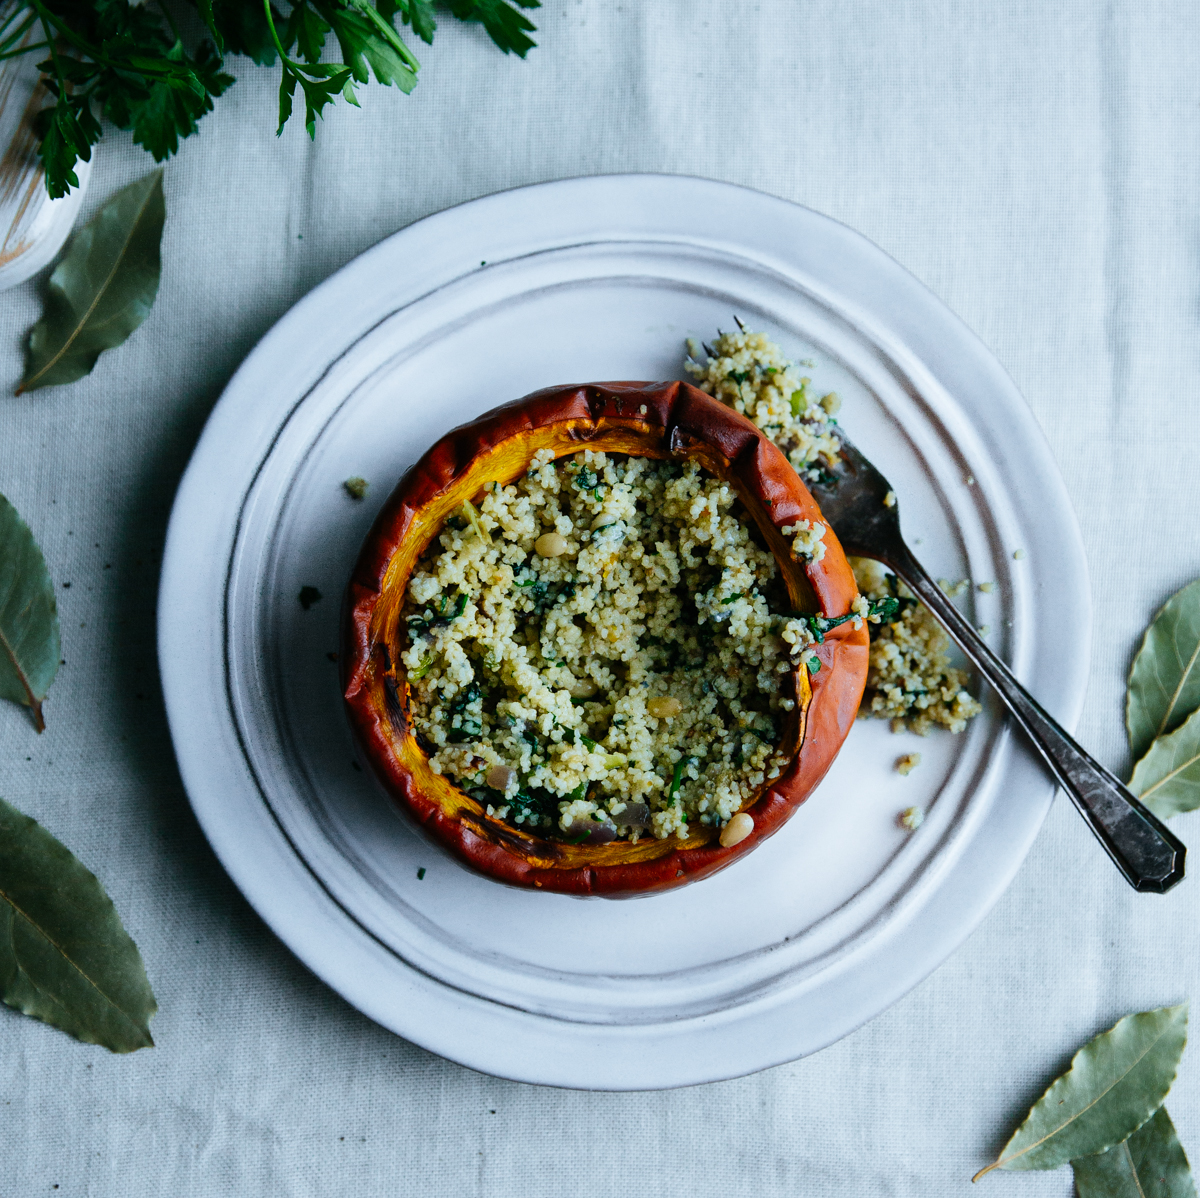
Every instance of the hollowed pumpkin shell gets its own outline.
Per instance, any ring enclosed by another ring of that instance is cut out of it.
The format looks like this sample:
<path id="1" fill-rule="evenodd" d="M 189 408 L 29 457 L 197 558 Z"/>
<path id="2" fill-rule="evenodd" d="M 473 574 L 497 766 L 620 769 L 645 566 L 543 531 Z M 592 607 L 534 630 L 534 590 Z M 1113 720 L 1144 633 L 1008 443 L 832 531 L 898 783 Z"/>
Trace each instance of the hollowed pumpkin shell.
<path id="1" fill-rule="evenodd" d="M 589 448 L 635 456 L 693 460 L 734 488 L 774 554 L 795 610 L 843 616 L 857 595 L 853 573 L 831 529 L 824 535 L 825 555 L 819 562 L 798 561 L 779 529 L 802 520 L 821 520 L 820 510 L 784 456 L 750 421 L 688 384 L 619 382 L 547 389 L 502 407 L 444 436 L 405 474 L 378 517 L 362 550 L 348 589 L 341 656 L 346 706 L 363 754 L 388 792 L 422 829 L 472 868 L 504 883 L 578 895 L 629 896 L 667 890 L 710 875 L 745 854 L 781 827 L 824 776 L 855 719 L 868 669 L 868 629 L 849 621 L 833 629 L 804 658 L 818 657 L 821 668 L 813 674 L 803 665 L 794 673 L 796 707 L 784 724 L 782 740 L 791 764 L 742 807 L 755 821 L 751 835 L 729 849 L 718 845 L 719 830 L 698 825 L 687 839 L 643 837 L 637 844 L 573 845 L 540 837 L 487 815 L 485 807 L 433 770 L 409 723 L 409 684 L 400 656 L 406 634 L 400 619 L 410 573 L 450 515 L 496 480 L 504 486 L 524 474 L 537 451 L 548 448 L 558 457 Z"/>

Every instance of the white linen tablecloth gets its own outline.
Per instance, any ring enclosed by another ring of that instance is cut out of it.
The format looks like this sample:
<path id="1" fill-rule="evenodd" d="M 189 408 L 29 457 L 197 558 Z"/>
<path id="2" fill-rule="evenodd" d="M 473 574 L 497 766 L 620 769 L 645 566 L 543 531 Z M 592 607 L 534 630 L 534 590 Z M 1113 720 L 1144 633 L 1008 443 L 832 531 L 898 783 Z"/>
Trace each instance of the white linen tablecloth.
<path id="1" fill-rule="evenodd" d="M 175 767 L 156 675 L 154 631 L 157 575 L 172 495 L 206 417 L 232 371 L 273 322 L 315 284 L 381 237 L 444 206 L 515 185 L 580 174 L 651 170 L 727 179 L 807 204 L 863 231 L 923 280 L 990 345 L 1027 397 L 1055 451 L 1083 528 L 1095 597 L 1092 675 L 1079 737 L 1112 769 L 1129 770 L 1122 720 L 1125 672 L 1141 631 L 1166 596 L 1200 573 L 1200 16 L 1187 0 L 958 3 L 947 0 L 765 0 L 737 6 L 712 0 L 546 0 L 537 48 L 524 63 L 493 50 L 481 30 L 444 21 L 413 96 L 373 87 L 358 112 L 339 104 L 309 143 L 299 120 L 275 139 L 275 75 L 239 61 L 240 80 L 168 168 L 163 285 L 149 321 L 81 383 L 0 401 L 0 485 L 35 531 L 59 588 L 66 662 L 46 704 L 48 731 L 38 738 L 19 708 L 0 708 L 4 796 L 57 833 L 105 883 L 143 954 L 160 1002 L 155 1049 L 119 1058 L 0 1008 L 0 1194 L 315 1196 L 768 1198 L 960 1194 L 1079 1044 L 1123 1014 L 1200 994 L 1196 878 L 1165 898 L 1133 895 L 1061 797 L 1013 886 L 963 949 L 889 1012 L 818 1056 L 729 1083 L 637 1095 L 566 1092 L 498 1081 L 436 1058 L 375 1026 L 311 976 L 257 919 L 218 865 L 193 819 Z M 10 392 L 21 374 L 21 338 L 40 312 L 39 280 L 0 296 L 0 381 Z M 152 164 L 124 135 L 110 131 L 99 153 L 86 213 Z M 1168 1104 L 1184 1145 L 1200 1159 L 1200 1059 L 1189 1052 Z M 1000 1196 L 1068 1195 L 1070 1171 L 990 1175 L 982 1185 Z M 1200 847 L 1200 817 L 1180 817 L 1175 829 Z"/>

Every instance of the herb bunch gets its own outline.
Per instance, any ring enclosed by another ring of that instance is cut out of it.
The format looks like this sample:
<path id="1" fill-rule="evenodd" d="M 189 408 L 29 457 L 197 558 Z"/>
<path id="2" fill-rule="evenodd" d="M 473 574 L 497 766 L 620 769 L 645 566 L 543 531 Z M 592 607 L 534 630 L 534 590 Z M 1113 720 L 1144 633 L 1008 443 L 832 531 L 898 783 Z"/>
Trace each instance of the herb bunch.
<path id="1" fill-rule="evenodd" d="M 58 198 L 77 185 L 76 162 L 88 159 L 102 132 L 101 117 L 133 133 L 133 139 L 160 162 L 176 152 L 180 139 L 191 135 L 215 101 L 235 80 L 224 68 L 227 54 L 243 55 L 262 66 L 280 65 L 279 132 L 287 124 L 297 100 L 303 99 L 306 129 L 315 138 L 316 120 L 338 96 L 358 107 L 357 88 L 371 79 L 412 92 L 420 64 L 399 31 L 405 27 L 429 45 L 436 29 L 434 0 L 292 0 L 286 14 L 267 0 L 191 0 L 206 34 L 185 41 L 176 0 L 148 0 L 144 4 L 107 0 L 0 0 L 0 61 L 35 52 L 47 55 L 37 65 L 54 103 L 39 113 L 36 127 L 48 194 Z M 540 7 L 540 0 L 440 0 L 439 6 L 461 21 L 481 23 L 499 49 L 523 57 L 535 44 L 529 36 L 536 28 L 522 10 Z M 329 38 L 336 42 L 340 62 L 322 62 Z"/>

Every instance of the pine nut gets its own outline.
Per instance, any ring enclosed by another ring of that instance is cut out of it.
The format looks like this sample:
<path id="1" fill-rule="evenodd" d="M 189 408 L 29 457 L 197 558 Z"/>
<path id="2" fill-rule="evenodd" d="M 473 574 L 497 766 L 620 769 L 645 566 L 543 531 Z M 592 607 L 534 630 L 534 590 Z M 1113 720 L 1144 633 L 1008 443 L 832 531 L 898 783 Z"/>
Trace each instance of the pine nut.
<path id="1" fill-rule="evenodd" d="M 568 545 L 566 539 L 557 532 L 548 532 L 543 534 L 536 540 L 534 548 L 537 554 L 544 558 L 554 558 L 562 555 L 567 551 Z"/>
<path id="2" fill-rule="evenodd" d="M 670 718 L 679 714 L 682 710 L 682 705 L 680 701 L 672 696 L 662 696 L 649 699 L 647 703 L 647 711 L 650 716 L 657 718 Z"/>
<path id="3" fill-rule="evenodd" d="M 512 768 L 503 764 L 496 764 L 489 769 L 485 781 L 490 788 L 500 791 L 506 791 L 516 772 Z"/>
<path id="4" fill-rule="evenodd" d="M 754 822 L 751 816 L 743 812 L 736 814 L 730 819 L 721 832 L 719 840 L 721 847 L 727 848 L 732 847 L 740 843 L 750 835 L 754 827 Z"/>

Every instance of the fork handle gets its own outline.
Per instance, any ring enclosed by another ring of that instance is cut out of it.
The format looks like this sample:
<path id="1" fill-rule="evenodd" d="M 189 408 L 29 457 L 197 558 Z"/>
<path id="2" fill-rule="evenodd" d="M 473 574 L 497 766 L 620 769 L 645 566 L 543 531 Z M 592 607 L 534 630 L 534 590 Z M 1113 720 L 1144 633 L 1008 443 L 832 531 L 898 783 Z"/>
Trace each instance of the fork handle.
<path id="1" fill-rule="evenodd" d="M 1023 729 L 1126 879 L 1138 891 L 1164 893 L 1184 877 L 1185 846 L 1110 773 L 1085 752 L 1019 683 L 1005 664 L 993 653 L 906 547 L 902 545 L 886 562 L 938 619 L 998 694 L 1010 713 Z"/>

